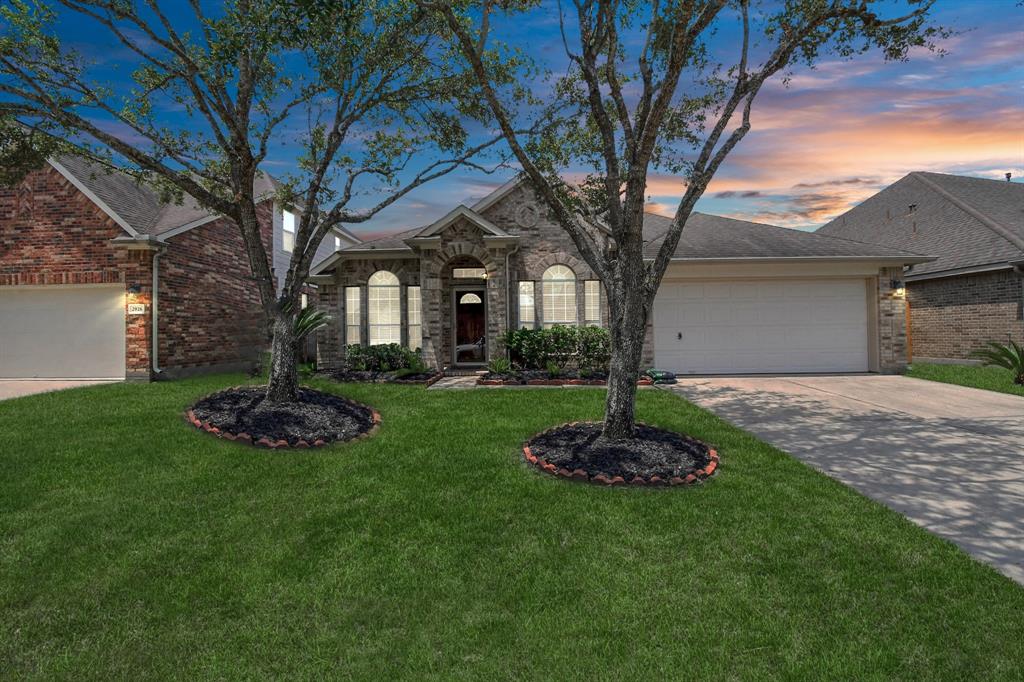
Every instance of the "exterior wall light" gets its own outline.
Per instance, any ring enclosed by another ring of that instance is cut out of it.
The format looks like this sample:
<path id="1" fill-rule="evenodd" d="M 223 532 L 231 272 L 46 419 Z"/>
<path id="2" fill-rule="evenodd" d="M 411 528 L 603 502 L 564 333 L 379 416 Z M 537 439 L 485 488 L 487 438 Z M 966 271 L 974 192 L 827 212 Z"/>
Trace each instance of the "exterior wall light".
<path id="1" fill-rule="evenodd" d="M 890 281 L 890 286 L 896 296 L 901 298 L 906 296 L 906 292 L 905 283 L 900 280 L 894 279 Z"/>

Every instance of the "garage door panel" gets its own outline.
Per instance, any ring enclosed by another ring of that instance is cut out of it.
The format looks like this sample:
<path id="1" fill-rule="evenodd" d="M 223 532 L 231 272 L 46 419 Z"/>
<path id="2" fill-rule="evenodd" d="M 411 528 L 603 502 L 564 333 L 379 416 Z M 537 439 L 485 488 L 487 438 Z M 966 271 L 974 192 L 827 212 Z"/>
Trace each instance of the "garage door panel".
<path id="1" fill-rule="evenodd" d="M 125 374 L 125 315 L 123 286 L 99 287 L 0 288 L 0 378 L 123 378 Z"/>
<path id="2" fill-rule="evenodd" d="M 852 371 L 866 371 L 868 367 L 867 336 L 867 305 L 864 279 L 843 280 L 797 280 L 665 283 L 655 301 L 653 322 L 654 328 L 655 365 L 684 374 Z"/>

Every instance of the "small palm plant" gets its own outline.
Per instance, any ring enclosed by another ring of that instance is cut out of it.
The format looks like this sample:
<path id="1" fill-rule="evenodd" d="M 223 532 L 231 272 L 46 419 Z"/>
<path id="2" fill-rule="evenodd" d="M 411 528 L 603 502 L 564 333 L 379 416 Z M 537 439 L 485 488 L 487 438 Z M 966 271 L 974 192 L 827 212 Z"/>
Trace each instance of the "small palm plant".
<path id="1" fill-rule="evenodd" d="M 974 357 L 981 359 L 983 365 L 1000 367 L 1011 371 L 1014 375 L 1014 384 L 1024 385 L 1024 347 L 1010 339 L 1007 344 L 1001 344 L 997 342 L 989 342 L 986 347 L 973 353 Z"/>
<path id="2" fill-rule="evenodd" d="M 297 340 L 301 340 L 305 338 L 310 334 L 326 326 L 330 321 L 330 316 L 325 312 L 321 310 L 317 310 L 311 307 L 303 308 L 295 321 L 294 328 L 294 333 Z"/>

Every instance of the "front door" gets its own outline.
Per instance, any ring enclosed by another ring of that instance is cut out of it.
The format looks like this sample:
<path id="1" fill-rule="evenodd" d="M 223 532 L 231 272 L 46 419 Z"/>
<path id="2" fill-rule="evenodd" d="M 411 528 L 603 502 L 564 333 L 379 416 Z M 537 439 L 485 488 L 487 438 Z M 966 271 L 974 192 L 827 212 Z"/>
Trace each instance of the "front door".
<path id="1" fill-rule="evenodd" d="M 454 365 L 481 365 L 486 363 L 486 310 L 485 305 L 486 289 L 467 289 L 454 290 Z"/>

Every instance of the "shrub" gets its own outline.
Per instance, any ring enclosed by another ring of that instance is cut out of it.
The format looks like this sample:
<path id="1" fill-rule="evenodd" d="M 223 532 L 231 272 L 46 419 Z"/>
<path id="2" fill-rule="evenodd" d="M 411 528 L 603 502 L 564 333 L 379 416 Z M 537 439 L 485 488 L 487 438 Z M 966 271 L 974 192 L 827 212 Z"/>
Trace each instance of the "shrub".
<path id="1" fill-rule="evenodd" d="M 988 342 L 987 347 L 974 352 L 973 356 L 981 359 L 983 365 L 1000 367 L 1008 370 L 1013 373 L 1015 384 L 1024 385 L 1024 347 L 1009 339 L 1006 345 L 995 342 Z"/>
<path id="2" fill-rule="evenodd" d="M 546 371 L 549 377 L 553 379 L 558 378 L 562 373 L 563 368 L 557 362 L 553 361 L 549 361 L 546 367 Z"/>
<path id="3" fill-rule="evenodd" d="M 610 356 L 610 339 L 607 329 L 595 327 L 578 327 L 557 325 L 547 329 L 519 329 L 505 333 L 504 342 L 512 365 L 523 369 L 538 370 L 547 370 L 550 364 L 556 364 L 561 374 L 570 363 L 587 372 L 606 372 Z"/>
<path id="4" fill-rule="evenodd" d="M 510 360 L 502 357 L 492 359 L 487 366 L 489 372 L 493 374 L 503 375 L 511 373 L 512 367 Z"/>
<path id="5" fill-rule="evenodd" d="M 578 340 L 577 363 L 581 371 L 585 371 L 589 374 L 593 372 L 607 372 L 610 359 L 610 336 L 607 330 L 599 327 L 583 327 L 578 330 Z"/>
<path id="6" fill-rule="evenodd" d="M 406 369 L 414 369 L 420 371 L 425 371 L 425 365 L 418 354 L 398 344 L 388 344 L 365 346 L 355 344 L 347 347 L 346 352 L 346 369 L 353 371 L 375 371 L 388 372 Z"/>

